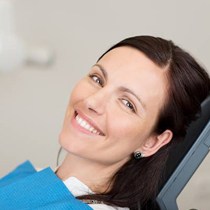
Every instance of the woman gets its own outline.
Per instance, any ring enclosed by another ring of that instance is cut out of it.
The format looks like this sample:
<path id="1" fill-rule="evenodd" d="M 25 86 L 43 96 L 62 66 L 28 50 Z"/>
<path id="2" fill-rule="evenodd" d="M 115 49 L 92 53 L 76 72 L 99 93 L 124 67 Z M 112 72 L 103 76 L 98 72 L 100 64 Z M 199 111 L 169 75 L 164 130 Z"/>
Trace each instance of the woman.
<path id="1" fill-rule="evenodd" d="M 165 164 L 169 145 L 184 138 L 187 127 L 199 110 L 201 103 L 209 93 L 210 87 L 209 77 L 205 72 L 190 55 L 169 41 L 148 36 L 140 36 L 126 39 L 115 45 L 100 57 L 98 61 L 91 69 L 88 75 L 80 81 L 73 91 L 70 100 L 67 110 L 63 128 L 60 135 L 60 145 L 69 153 L 57 172 L 57 176 L 64 180 L 71 176 L 75 176 L 89 187 L 95 194 L 90 196 L 86 195 L 81 197 L 100 201 L 117 206 L 135 208 L 138 202 L 142 205 L 155 196 L 159 180 Z"/>
<path id="2" fill-rule="evenodd" d="M 56 172 L 56 174 L 74 196 L 86 203 L 93 209 L 103 210 L 116 209 L 120 210 L 144 208 L 149 200 L 154 200 L 161 176 L 163 172 L 170 146 L 184 138 L 188 126 L 200 109 L 200 105 L 210 92 L 210 79 L 204 69 L 187 53 L 170 41 L 149 36 L 139 36 L 125 39 L 112 47 L 100 57 L 97 63 L 93 65 L 88 74 L 73 89 L 67 109 L 62 130 L 60 134 L 60 145 L 67 151 L 67 155 L 63 162 Z"/>

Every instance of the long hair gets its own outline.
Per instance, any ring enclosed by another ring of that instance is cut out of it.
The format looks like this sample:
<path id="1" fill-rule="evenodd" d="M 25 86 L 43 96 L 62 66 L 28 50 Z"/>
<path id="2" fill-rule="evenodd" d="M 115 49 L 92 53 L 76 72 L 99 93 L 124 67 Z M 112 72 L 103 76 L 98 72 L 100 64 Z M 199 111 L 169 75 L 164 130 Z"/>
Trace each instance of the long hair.
<path id="1" fill-rule="evenodd" d="M 159 184 L 164 171 L 170 147 L 178 142 L 183 140 L 185 136 L 187 127 L 189 126 L 190 122 L 194 120 L 197 112 L 199 112 L 202 101 L 209 95 L 210 89 L 210 80 L 208 75 L 205 70 L 201 67 L 191 55 L 170 41 L 160 38 L 149 36 L 136 36 L 123 40 L 112 47 L 103 54 L 99 59 L 99 60 L 108 52 L 115 48 L 123 46 L 129 46 L 139 50 L 143 53 L 158 66 L 162 68 L 167 69 L 166 73 L 169 83 L 169 87 L 166 100 L 159 114 L 158 120 L 152 133 L 161 134 L 164 130 L 169 129 L 173 132 L 173 138 L 170 143 L 162 148 L 152 156 L 143 158 L 139 160 L 135 160 L 133 157 L 118 170 L 111 180 L 112 186 L 111 190 L 100 194 L 88 195 L 77 197 L 79 198 L 94 199 L 112 205 L 123 207 L 128 207 L 133 210 L 138 209 L 138 203 L 143 210 L 149 200 L 154 200 L 158 191 Z"/>

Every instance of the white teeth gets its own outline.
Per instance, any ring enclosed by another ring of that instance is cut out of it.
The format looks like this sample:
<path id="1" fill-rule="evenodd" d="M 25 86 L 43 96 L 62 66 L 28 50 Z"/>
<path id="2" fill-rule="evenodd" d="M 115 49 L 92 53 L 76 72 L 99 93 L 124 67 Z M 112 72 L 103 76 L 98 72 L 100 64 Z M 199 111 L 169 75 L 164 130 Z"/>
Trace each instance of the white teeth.
<path id="1" fill-rule="evenodd" d="M 90 129 L 90 125 L 88 124 L 86 124 L 85 127 L 85 129 L 89 130 Z"/>
<path id="2" fill-rule="evenodd" d="M 85 121 L 81 121 L 80 125 L 83 127 L 85 127 L 86 123 Z"/>
<path id="3" fill-rule="evenodd" d="M 78 115 L 77 114 L 76 119 L 77 123 L 82 127 L 91 132 L 95 134 L 100 135 L 100 132 L 93 127 Z"/>

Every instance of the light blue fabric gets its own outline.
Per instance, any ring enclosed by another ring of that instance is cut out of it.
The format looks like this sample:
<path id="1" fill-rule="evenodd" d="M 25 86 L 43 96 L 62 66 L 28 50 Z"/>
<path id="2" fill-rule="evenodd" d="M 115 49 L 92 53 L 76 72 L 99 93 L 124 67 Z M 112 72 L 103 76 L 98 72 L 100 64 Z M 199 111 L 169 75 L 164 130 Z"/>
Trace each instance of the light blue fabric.
<path id="1" fill-rule="evenodd" d="M 81 201 L 76 199 L 69 191 L 63 183 L 54 173 L 49 167 L 41 171 L 37 172 L 29 161 L 27 161 L 20 165 L 14 170 L 0 180 L 0 209 L 5 210 L 27 210 L 31 209 L 50 210 L 87 210 L 91 210 L 92 208 L 86 204 L 82 203 Z"/>

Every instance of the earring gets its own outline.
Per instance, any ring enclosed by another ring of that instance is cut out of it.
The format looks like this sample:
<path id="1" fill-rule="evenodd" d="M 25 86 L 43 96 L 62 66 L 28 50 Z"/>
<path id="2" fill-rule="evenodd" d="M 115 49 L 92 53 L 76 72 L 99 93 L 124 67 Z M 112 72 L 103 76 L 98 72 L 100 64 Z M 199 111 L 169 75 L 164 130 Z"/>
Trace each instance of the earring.
<path id="1" fill-rule="evenodd" d="M 141 152 L 137 151 L 135 153 L 134 151 L 134 155 L 133 153 L 135 159 L 138 160 L 142 158 L 143 156 L 143 154 Z"/>

